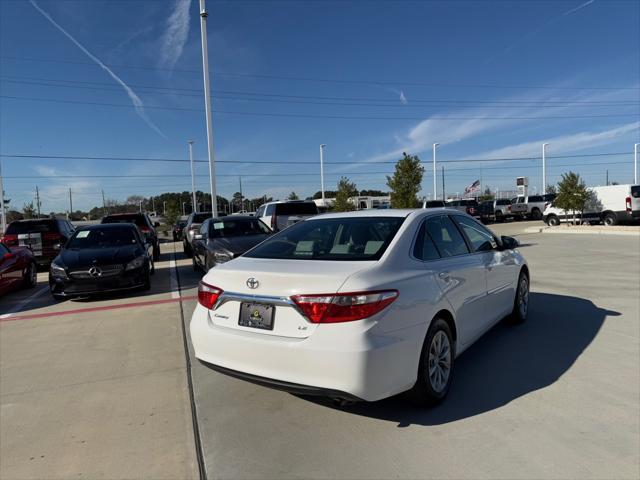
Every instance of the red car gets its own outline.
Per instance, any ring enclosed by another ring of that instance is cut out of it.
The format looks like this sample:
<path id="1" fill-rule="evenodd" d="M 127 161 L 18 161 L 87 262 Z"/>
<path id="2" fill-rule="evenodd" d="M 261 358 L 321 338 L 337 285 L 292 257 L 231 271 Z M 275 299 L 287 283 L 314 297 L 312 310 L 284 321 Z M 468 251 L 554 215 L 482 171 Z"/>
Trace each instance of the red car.
<path id="1" fill-rule="evenodd" d="M 25 247 L 16 247 L 10 248 L 3 243 L 0 243 L 0 296 L 11 290 L 21 288 L 32 288 L 36 286 L 37 282 L 37 274 L 36 263 L 33 254 L 29 248 Z"/>

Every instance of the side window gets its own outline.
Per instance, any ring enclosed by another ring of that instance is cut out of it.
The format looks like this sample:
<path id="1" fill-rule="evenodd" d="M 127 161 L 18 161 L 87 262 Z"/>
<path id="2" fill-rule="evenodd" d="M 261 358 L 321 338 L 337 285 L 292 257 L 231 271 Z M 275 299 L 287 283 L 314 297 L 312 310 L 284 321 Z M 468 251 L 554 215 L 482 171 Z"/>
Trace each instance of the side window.
<path id="1" fill-rule="evenodd" d="M 263 216 L 263 211 L 264 213 L 265 208 L 264 206 L 260 206 L 256 213 L 256 217 L 258 217 L 258 218 Z"/>
<path id="2" fill-rule="evenodd" d="M 489 251 L 497 248 L 497 243 L 493 235 L 481 225 L 477 222 L 469 218 L 460 216 L 455 216 L 454 218 L 456 222 L 461 228 L 475 251 Z"/>
<path id="3" fill-rule="evenodd" d="M 420 228 L 414 247 L 413 254 L 415 258 L 425 261 L 439 259 L 440 255 L 432 239 L 426 231 L 426 222 L 423 222 Z"/>
<path id="4" fill-rule="evenodd" d="M 266 206 L 265 216 L 269 216 L 273 215 L 275 207 L 275 204 L 270 204 Z"/>
<path id="5" fill-rule="evenodd" d="M 442 258 L 462 255 L 469 253 L 466 243 L 462 235 L 452 221 L 448 216 L 439 216 L 441 217 L 429 218 L 426 223 L 426 231 L 437 248 Z"/>
<path id="6" fill-rule="evenodd" d="M 210 221 L 209 219 L 208 219 L 204 221 L 200 227 L 199 232 L 203 237 L 203 238 L 207 238 L 208 236 L 208 232 Z"/>

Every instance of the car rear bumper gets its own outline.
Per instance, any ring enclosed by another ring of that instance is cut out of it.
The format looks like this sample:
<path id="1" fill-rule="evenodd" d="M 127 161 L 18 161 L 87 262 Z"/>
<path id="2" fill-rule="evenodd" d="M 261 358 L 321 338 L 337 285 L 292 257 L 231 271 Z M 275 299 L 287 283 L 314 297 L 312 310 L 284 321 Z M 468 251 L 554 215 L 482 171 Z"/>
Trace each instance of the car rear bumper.
<path id="1" fill-rule="evenodd" d="M 214 325 L 210 319 L 208 310 L 198 304 L 191 319 L 190 332 L 196 358 L 215 370 L 259 384 L 303 394 L 325 395 L 329 397 L 373 401 L 388 397 L 411 388 L 416 381 L 418 363 L 426 326 L 422 324 L 385 334 L 375 332 L 376 322 L 368 320 L 338 324 L 319 325 L 308 338 L 279 337 Z"/>

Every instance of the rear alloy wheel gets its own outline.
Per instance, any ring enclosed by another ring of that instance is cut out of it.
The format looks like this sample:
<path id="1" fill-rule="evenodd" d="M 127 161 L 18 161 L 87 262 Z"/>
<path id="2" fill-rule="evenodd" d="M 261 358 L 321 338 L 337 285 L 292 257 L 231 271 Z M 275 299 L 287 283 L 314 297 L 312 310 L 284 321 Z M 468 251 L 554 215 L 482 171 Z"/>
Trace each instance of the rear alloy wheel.
<path id="1" fill-rule="evenodd" d="M 409 394 L 413 401 L 424 406 L 434 406 L 445 398 L 450 388 L 453 372 L 455 352 L 451 330 L 447 322 L 441 318 L 436 318 L 432 322 L 425 339 L 422 350 L 416 383 Z"/>
<path id="2" fill-rule="evenodd" d="M 532 210 L 531 214 L 531 218 L 534 220 L 540 220 L 542 217 L 542 215 L 539 209 L 536 208 Z"/>
<path id="3" fill-rule="evenodd" d="M 550 226 L 557 226 L 561 223 L 560 222 L 559 218 L 555 215 L 549 215 L 547 219 L 547 224 Z"/>
<path id="4" fill-rule="evenodd" d="M 37 284 L 37 270 L 35 262 L 31 262 L 27 268 L 26 274 L 24 278 L 24 286 L 27 288 L 34 288 Z"/>
<path id="5" fill-rule="evenodd" d="M 153 249 L 153 260 L 155 261 L 159 260 L 161 253 L 159 244 L 157 244 Z"/>
<path id="6" fill-rule="evenodd" d="M 605 226 L 614 226 L 617 224 L 617 220 L 616 215 L 611 212 L 609 212 L 605 214 L 603 218 L 603 222 Z"/>
<path id="7" fill-rule="evenodd" d="M 518 284 L 515 295 L 513 309 L 510 317 L 511 323 L 518 324 L 524 323 L 527 319 L 529 307 L 529 278 L 526 272 L 522 271 L 521 272 L 518 279 Z"/>

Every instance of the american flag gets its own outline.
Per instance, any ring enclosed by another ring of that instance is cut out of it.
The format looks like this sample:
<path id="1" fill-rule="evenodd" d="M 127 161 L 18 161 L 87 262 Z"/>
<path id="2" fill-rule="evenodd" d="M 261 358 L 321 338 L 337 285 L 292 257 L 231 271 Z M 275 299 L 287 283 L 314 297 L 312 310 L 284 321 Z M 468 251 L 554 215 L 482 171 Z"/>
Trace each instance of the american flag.
<path id="1" fill-rule="evenodd" d="M 464 191 L 465 195 L 471 193 L 476 190 L 479 189 L 480 185 L 480 181 L 478 180 L 476 180 L 470 185 L 466 187 Z"/>

